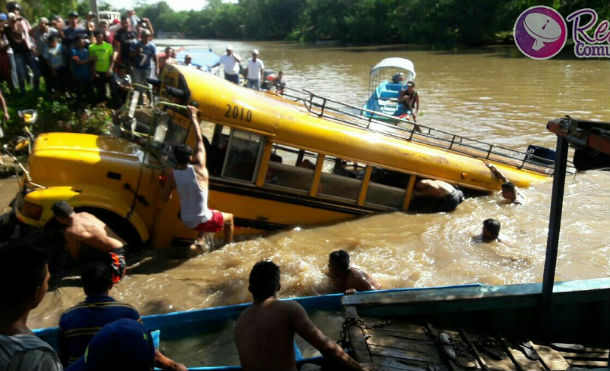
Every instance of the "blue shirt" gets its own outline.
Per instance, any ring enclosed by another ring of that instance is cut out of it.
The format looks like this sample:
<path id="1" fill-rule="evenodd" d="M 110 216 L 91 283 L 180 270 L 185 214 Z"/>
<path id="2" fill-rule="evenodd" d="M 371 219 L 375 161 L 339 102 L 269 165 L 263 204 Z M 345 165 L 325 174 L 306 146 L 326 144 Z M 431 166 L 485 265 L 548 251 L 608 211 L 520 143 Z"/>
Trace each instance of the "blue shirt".
<path id="1" fill-rule="evenodd" d="M 72 62 L 72 69 L 74 78 L 80 80 L 90 80 L 90 64 L 84 64 L 80 65 L 74 62 L 75 57 L 76 59 L 77 57 L 80 62 L 89 58 L 89 54 L 88 49 L 84 48 L 82 49 L 72 48 L 70 54 L 70 59 Z"/>
<path id="2" fill-rule="evenodd" d="M 151 66 L 151 60 L 156 57 L 156 47 L 153 43 L 149 42 L 145 45 L 140 41 L 136 42 L 138 43 L 132 44 L 131 49 L 133 51 L 141 47 L 140 53 L 133 58 L 134 62 L 133 67 L 137 69 L 144 70 L 150 70 Z"/>
<path id="3" fill-rule="evenodd" d="M 69 364 L 73 362 L 83 355 L 89 342 L 99 329 L 108 323 L 113 322 L 119 319 L 128 318 L 136 320 L 141 322 L 139 313 L 136 309 L 129 305 L 115 300 L 109 296 L 88 296 L 85 301 L 78 304 L 64 312 L 60 318 L 59 325 L 60 358 Z"/>
<path id="4" fill-rule="evenodd" d="M 62 44 L 58 43 L 54 48 L 47 47 L 43 55 L 49 62 L 53 68 L 53 69 L 58 70 L 63 68 L 65 64 L 64 61 L 64 55 L 62 49 Z"/>

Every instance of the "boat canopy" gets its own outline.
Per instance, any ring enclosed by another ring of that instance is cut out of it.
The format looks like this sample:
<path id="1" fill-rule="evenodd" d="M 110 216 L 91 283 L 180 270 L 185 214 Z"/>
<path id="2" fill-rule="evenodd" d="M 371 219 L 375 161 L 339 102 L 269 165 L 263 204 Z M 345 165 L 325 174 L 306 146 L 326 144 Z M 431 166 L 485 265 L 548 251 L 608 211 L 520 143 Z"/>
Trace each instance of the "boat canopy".
<path id="1" fill-rule="evenodd" d="M 407 71 L 407 79 L 412 80 L 415 78 L 416 74 L 413 62 L 408 59 L 404 58 L 394 57 L 389 57 L 391 58 L 386 58 L 381 61 L 370 70 L 370 76 L 376 75 L 380 70 L 387 69 L 396 69 L 403 70 Z"/>

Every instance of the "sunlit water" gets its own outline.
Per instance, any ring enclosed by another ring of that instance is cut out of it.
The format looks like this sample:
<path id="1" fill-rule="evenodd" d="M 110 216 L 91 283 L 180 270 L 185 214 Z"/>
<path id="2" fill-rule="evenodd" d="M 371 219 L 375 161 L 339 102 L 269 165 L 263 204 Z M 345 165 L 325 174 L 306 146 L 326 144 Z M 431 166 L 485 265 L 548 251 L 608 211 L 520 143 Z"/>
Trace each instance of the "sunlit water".
<path id="1" fill-rule="evenodd" d="M 271 258 L 282 267 L 282 297 L 329 293 L 329 281 L 325 273 L 328 253 L 339 248 L 349 251 L 354 263 L 370 273 L 387 288 L 472 283 L 500 284 L 541 281 L 552 183 L 548 182 L 522 191 L 527 203 L 519 206 L 500 206 L 498 194 L 468 199 L 451 214 L 420 215 L 397 213 L 374 216 L 330 226 L 288 230 L 265 237 L 237 243 L 187 261 L 173 261 L 162 258 L 128 276 L 111 291 L 116 298 L 133 304 L 144 314 L 208 307 L 251 301 L 247 289 L 247 276 L 253 264 L 260 259 Z M 521 150 L 532 144 L 554 147 L 555 137 L 544 128 L 547 120 L 568 114 L 581 118 L 610 121 L 610 62 L 558 58 L 547 61 L 534 61 L 517 55 L 512 48 L 490 48 L 461 52 L 411 51 L 403 47 L 375 48 L 319 48 L 271 43 L 234 43 L 236 51 L 244 57 L 256 46 L 267 68 L 283 69 L 290 87 L 306 89 L 359 106 L 368 98 L 368 70 L 383 57 L 400 56 L 412 59 L 417 69 L 416 87 L 422 97 L 419 123 Z M 610 247 L 610 176 L 609 172 L 593 171 L 568 176 L 557 273 L 557 280 L 608 276 Z M 28 321 L 31 327 L 54 326 L 63 310 L 83 299 L 81 288 L 73 286 L 50 292 Z M 502 222 L 501 243 L 478 245 L 471 243 L 471 237 L 480 232 L 482 221 L 491 216 Z M 189 45 L 222 52 L 225 43 L 218 41 L 188 41 Z M 4 202 L 8 203 L 16 188 L 12 179 L 2 183 Z M 199 366 L 202 358 L 194 355 Z"/>

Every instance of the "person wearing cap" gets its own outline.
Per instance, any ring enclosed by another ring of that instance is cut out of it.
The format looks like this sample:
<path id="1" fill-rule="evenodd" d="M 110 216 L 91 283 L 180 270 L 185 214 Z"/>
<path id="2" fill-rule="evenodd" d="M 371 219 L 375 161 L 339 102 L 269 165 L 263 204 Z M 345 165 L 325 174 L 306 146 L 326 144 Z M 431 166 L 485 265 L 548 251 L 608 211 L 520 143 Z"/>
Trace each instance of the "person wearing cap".
<path id="1" fill-rule="evenodd" d="M 263 76 L 264 64 L 262 60 L 258 58 L 259 52 L 256 48 L 252 52 L 252 58 L 248 59 L 246 71 L 247 83 L 247 87 L 257 90 L 260 90 L 261 80 L 262 82 Z"/>
<path id="2" fill-rule="evenodd" d="M 148 371 L 153 370 L 155 361 L 155 349 L 151 333 L 144 325 L 132 319 L 121 319 L 110 323 L 101 328 L 90 341 L 83 356 L 67 368 L 66 371 L 98 371 L 115 370 Z"/>
<path id="3" fill-rule="evenodd" d="M 141 322 L 139 312 L 131 305 L 117 301 L 108 294 L 113 285 L 111 273 L 107 265 L 100 262 L 95 262 L 85 266 L 81 274 L 86 300 L 63 312 L 59 324 L 59 353 L 62 363 L 66 366 L 73 363 L 85 354 L 88 345 L 106 325 L 125 319 L 130 321 Z M 185 366 L 170 359 L 157 350 L 154 350 L 153 359 L 165 370 L 186 370 Z"/>
<path id="4" fill-rule="evenodd" d="M 45 86 L 47 93 L 51 92 L 51 84 L 48 83 L 52 79 L 51 72 L 48 67 L 47 61 L 44 56 L 48 46 L 48 40 L 50 36 L 60 37 L 59 31 L 54 27 L 50 26 L 49 20 L 45 17 L 41 17 L 37 25 L 30 31 L 30 35 L 34 38 L 36 46 L 36 50 L 38 57 L 39 66 L 41 73 L 45 80 Z"/>
<path id="5" fill-rule="evenodd" d="M 43 248 L 27 242 L 15 241 L 0 245 L 0 370 L 39 371 L 59 371 L 63 369 L 56 353 L 51 346 L 36 336 L 27 326 L 29 313 L 38 306 L 46 294 L 50 277 L 47 263 L 48 257 Z"/>
<path id="6" fill-rule="evenodd" d="M 150 75 L 152 70 L 151 64 L 155 64 L 155 74 L 158 75 L 158 68 L 156 62 L 156 55 L 157 53 L 155 44 L 150 41 L 151 34 L 147 29 L 143 30 L 141 35 L 142 39 L 131 46 L 130 51 L 131 56 L 133 59 L 133 67 L 132 76 L 135 83 L 146 85 L 148 84 L 147 79 Z"/>
<path id="7" fill-rule="evenodd" d="M 105 102 L 107 98 L 106 91 L 106 86 L 110 81 L 114 68 L 114 64 L 116 60 L 116 53 L 113 48 L 108 42 L 104 41 L 104 30 L 99 29 L 94 32 L 95 39 L 95 43 L 91 44 L 88 49 L 90 58 L 92 59 L 94 64 L 93 71 L 93 81 L 96 89 L 97 99 L 97 103 Z"/>
<path id="8" fill-rule="evenodd" d="M 360 364 L 352 358 L 334 341 L 329 338 L 313 323 L 304 309 L 298 302 L 290 300 L 281 301 L 276 298 L 277 294 L 281 287 L 280 280 L 280 268 L 270 260 L 263 260 L 255 264 L 250 272 L 248 289 L 253 297 L 253 302 L 250 307 L 241 313 L 235 325 L 234 338 L 243 371 L 256 370 L 297 370 L 295 361 L 294 338 L 296 333 L 319 351 L 330 365 L 328 369 L 349 370 L 371 370 L 370 366 Z"/>
<path id="9" fill-rule="evenodd" d="M 91 34 L 87 29 L 81 26 L 79 20 L 79 16 L 77 12 L 74 11 L 69 14 L 68 21 L 68 25 L 64 27 L 63 32 L 63 42 L 66 52 L 67 52 L 73 47 L 74 43 L 79 36 L 84 37 L 86 41 L 86 45 L 89 45 L 89 41 Z"/>
<path id="10" fill-rule="evenodd" d="M 4 33 L 13 52 L 18 81 L 22 96 L 25 96 L 25 83 L 27 79 L 27 67 L 31 70 L 34 76 L 33 86 L 36 93 L 39 87 L 40 72 L 34 52 L 35 47 L 34 43 L 29 34 L 30 27 L 28 22 L 19 15 L 18 8 L 12 7 L 17 13 L 8 13 L 8 23 L 4 25 Z"/>
<path id="11" fill-rule="evenodd" d="M 226 53 L 220 57 L 218 62 L 209 68 L 213 68 L 219 65 L 223 65 L 224 76 L 226 80 L 230 81 L 236 84 L 239 84 L 239 63 L 241 63 L 241 59 L 238 54 L 234 53 L 232 45 L 228 44 L 226 46 Z"/>

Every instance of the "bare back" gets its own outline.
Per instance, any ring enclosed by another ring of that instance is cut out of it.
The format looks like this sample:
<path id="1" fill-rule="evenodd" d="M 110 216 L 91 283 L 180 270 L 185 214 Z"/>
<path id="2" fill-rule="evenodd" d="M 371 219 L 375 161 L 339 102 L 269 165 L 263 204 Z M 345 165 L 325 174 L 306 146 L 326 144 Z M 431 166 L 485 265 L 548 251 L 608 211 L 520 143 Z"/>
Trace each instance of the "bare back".
<path id="1" fill-rule="evenodd" d="M 297 370 L 293 345 L 295 330 L 291 316 L 292 308 L 296 303 L 279 301 L 269 297 L 261 303 L 255 303 L 240 315 L 235 327 L 235 340 L 241 363 L 244 370 Z"/>
<path id="2" fill-rule="evenodd" d="M 73 215 L 71 225 L 67 227 L 64 233 L 66 240 L 68 250 L 74 258 L 78 258 L 82 247 L 87 246 L 105 253 L 124 246 L 125 242 L 103 222 L 93 215 L 85 212 L 80 212 Z"/>

